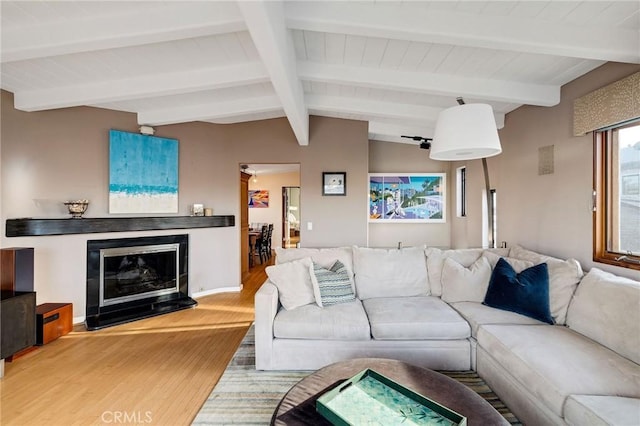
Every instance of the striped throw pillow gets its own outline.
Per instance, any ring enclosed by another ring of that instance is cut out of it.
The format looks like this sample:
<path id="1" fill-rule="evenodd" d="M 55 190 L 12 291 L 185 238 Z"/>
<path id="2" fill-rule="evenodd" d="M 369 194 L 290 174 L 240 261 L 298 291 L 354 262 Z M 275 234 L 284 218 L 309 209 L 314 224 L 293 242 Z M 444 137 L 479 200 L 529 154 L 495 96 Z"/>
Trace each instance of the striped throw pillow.
<path id="1" fill-rule="evenodd" d="M 348 271 L 343 263 L 337 260 L 331 268 L 327 269 L 314 262 L 311 277 L 318 306 L 323 307 L 354 301 L 355 297 L 351 283 Z"/>

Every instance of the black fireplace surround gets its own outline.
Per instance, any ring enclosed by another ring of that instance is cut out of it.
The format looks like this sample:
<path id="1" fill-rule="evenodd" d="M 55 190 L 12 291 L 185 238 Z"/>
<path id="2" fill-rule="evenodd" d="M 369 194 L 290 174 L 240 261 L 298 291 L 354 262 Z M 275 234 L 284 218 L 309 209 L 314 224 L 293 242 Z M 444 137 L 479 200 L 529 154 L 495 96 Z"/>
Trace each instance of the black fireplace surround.
<path id="1" fill-rule="evenodd" d="M 198 303 L 188 296 L 188 234 L 148 237 L 94 240 L 87 241 L 87 293 L 85 326 L 89 330 L 95 330 L 110 326 L 192 307 Z"/>

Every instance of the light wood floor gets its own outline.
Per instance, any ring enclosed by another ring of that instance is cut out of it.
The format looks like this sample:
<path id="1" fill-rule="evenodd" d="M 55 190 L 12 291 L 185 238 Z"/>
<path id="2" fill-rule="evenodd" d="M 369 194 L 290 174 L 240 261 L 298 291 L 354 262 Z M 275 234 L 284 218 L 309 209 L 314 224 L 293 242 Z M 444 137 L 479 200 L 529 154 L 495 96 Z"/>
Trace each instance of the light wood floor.
<path id="1" fill-rule="evenodd" d="M 228 293 L 201 297 L 196 308 L 142 320 L 97 331 L 87 332 L 82 325 L 75 326 L 74 331 L 10 363 L 5 363 L 5 376 L 0 382 L 0 425 L 119 425 L 123 424 L 180 425 L 190 424 L 222 374 L 254 318 L 254 294 L 266 278 L 265 265 L 256 265 L 240 293 Z"/>

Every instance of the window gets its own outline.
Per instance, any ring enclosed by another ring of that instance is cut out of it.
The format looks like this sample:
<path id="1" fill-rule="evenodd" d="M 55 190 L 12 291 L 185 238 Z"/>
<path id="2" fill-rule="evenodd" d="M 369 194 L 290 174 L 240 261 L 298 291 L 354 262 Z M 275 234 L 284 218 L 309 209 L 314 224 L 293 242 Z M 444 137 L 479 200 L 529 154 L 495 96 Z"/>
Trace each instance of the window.
<path id="1" fill-rule="evenodd" d="M 594 132 L 594 261 L 640 270 L 640 122 L 634 123 Z"/>
<path id="2" fill-rule="evenodd" d="M 458 217 L 466 217 L 466 167 L 459 167 L 456 174 L 457 186 L 457 203 L 456 209 Z"/>

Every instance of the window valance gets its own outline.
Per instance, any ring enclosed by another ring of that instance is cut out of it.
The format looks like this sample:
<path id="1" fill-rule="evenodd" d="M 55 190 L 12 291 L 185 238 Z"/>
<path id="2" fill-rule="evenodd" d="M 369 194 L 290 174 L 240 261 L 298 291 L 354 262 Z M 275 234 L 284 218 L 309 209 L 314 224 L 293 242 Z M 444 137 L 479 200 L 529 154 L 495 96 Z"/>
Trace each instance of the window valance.
<path id="1" fill-rule="evenodd" d="M 629 76 L 599 89 L 579 98 L 574 101 L 574 136 L 581 136 L 592 131 L 608 127 L 640 117 L 640 71 Z"/>

